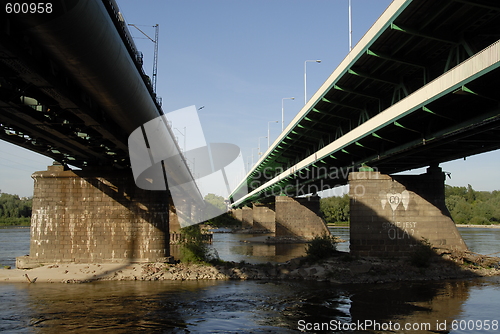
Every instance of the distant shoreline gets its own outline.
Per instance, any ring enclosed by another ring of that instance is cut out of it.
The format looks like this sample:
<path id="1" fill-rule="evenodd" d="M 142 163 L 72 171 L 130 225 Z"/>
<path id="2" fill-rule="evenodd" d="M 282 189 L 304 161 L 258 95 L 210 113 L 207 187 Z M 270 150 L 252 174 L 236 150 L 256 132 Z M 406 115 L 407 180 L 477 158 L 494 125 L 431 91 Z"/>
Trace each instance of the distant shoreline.
<path id="1" fill-rule="evenodd" d="M 500 225 L 483 225 L 463 224 L 456 224 L 456 227 L 471 228 L 500 228 Z M 31 227 L 29 226 L 15 225 L 0 225 L 0 229 L 7 228 L 12 228 L 27 229 Z M 348 228 L 351 226 L 347 225 L 333 225 L 327 224 L 328 229 L 329 228 Z"/>
<path id="2" fill-rule="evenodd" d="M 500 225 L 482 225 L 464 224 L 456 224 L 456 227 L 471 228 L 500 228 Z M 351 226 L 347 225 L 327 225 L 328 228 L 348 228 Z"/>
<path id="3" fill-rule="evenodd" d="M 15 225 L 0 225 L 0 229 L 12 228 L 19 229 L 28 229 L 32 226 Z"/>
<path id="4" fill-rule="evenodd" d="M 456 224 L 457 227 L 472 228 L 500 228 L 500 225 L 481 225 L 463 224 Z"/>

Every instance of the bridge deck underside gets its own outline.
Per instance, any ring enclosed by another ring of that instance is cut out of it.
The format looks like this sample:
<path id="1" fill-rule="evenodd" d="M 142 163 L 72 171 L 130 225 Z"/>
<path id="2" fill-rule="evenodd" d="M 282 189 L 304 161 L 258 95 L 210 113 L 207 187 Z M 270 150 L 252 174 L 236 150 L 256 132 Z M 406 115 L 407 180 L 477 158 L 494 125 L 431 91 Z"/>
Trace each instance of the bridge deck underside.
<path id="1" fill-rule="evenodd" d="M 500 39 L 500 3 L 493 1 L 422 1 L 405 2 L 403 10 L 396 16 L 387 21 L 376 38 L 370 41 L 362 41 L 367 44 L 344 69 L 315 95 L 316 101 L 304 108 L 295 119 L 295 123 L 265 155 L 246 179 L 250 191 L 258 188 L 284 171 L 306 159 L 367 121 L 381 113 L 495 42 Z M 441 96 L 437 96 L 424 105 L 389 124 L 299 170 L 294 170 L 294 175 L 275 183 L 248 197 L 241 204 L 277 194 L 286 187 L 288 194 L 294 193 L 300 195 L 304 184 L 320 187 L 331 187 L 346 183 L 347 169 L 366 164 L 384 173 L 392 173 L 430 165 L 493 150 L 500 148 L 500 118 L 498 89 L 500 74 L 499 69 L 491 69 L 453 91 Z M 238 191 L 234 191 L 233 198 L 238 198 Z M 344 172 L 332 174 L 342 168 Z"/>
<path id="2" fill-rule="evenodd" d="M 58 161 L 79 167 L 94 166 L 117 166 L 123 168 L 129 166 L 127 139 L 130 132 L 147 121 L 162 114 L 161 108 L 152 89 L 151 85 L 142 68 L 142 60 L 137 57 L 137 51 L 113 1 L 101 0 L 58 2 L 52 13 L 40 15 L 33 14 L 17 15 L 0 12 L 0 139 L 4 140 L 50 157 Z"/>

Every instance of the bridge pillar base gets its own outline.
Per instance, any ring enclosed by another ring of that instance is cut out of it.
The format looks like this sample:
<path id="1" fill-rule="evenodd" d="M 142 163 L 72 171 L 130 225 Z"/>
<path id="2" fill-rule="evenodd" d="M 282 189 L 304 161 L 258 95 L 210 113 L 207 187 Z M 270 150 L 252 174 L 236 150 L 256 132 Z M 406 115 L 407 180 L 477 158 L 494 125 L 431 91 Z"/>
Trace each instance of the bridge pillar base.
<path id="1" fill-rule="evenodd" d="M 181 230 L 181 228 L 177 214 L 177 209 L 174 204 L 173 201 L 172 197 L 169 197 L 169 233 L 172 234 L 172 233 L 179 234 Z"/>
<path id="2" fill-rule="evenodd" d="M 457 250 L 468 250 L 454 223 L 444 201 L 444 174 L 440 167 L 430 167 L 426 174 L 389 176 L 376 172 L 357 172 L 349 174 L 350 198 L 350 250 L 353 255 L 362 256 L 387 257 L 399 257 L 410 256 L 414 251 L 416 246 L 426 239 L 435 247 Z"/>
<path id="3" fill-rule="evenodd" d="M 78 171 L 64 170 L 63 166 L 49 166 L 48 171 L 36 172 L 32 176 L 35 181 L 31 225 L 30 256 L 22 258 L 25 267 L 32 267 L 37 264 L 43 264 L 65 262 L 88 263 L 128 262 L 140 262 L 163 261 L 169 256 L 169 196 L 168 191 L 146 191 L 136 187 L 130 170 L 121 172 L 113 171 Z"/>
<path id="4" fill-rule="evenodd" d="M 286 196 L 275 196 L 275 203 L 276 227 L 275 233 L 275 237 L 284 236 L 301 237 L 305 239 L 311 239 L 317 236 L 330 233 L 323 219 L 318 215 L 319 211 L 319 196 L 314 196 L 306 198 L 294 198 Z"/>
<path id="5" fill-rule="evenodd" d="M 242 220 L 242 209 L 240 208 L 235 208 L 237 209 L 233 209 L 230 211 L 232 216 L 237 220 L 241 222 Z"/>
<path id="6" fill-rule="evenodd" d="M 275 232 L 276 228 L 275 219 L 275 203 L 253 203 L 253 229 L 260 230 L 267 230 L 270 232 Z"/>
<path id="7" fill-rule="evenodd" d="M 241 222 L 241 228 L 244 229 L 248 229 L 253 227 L 253 209 L 249 207 L 242 207 L 244 208 L 239 208 L 231 210 L 231 213 L 233 217 L 237 220 Z"/>
<path id="8" fill-rule="evenodd" d="M 242 210 L 242 228 L 252 228 L 253 226 L 253 212 L 252 208 L 248 207 L 243 207 Z"/>

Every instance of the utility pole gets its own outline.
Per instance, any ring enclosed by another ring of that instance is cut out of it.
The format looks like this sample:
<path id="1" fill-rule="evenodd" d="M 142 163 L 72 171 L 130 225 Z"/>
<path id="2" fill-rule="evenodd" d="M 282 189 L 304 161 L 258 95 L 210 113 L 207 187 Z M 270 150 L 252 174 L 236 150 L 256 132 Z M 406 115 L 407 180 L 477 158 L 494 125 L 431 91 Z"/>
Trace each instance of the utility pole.
<path id="1" fill-rule="evenodd" d="M 154 25 L 153 28 L 155 28 L 155 37 L 154 39 L 152 38 L 134 24 L 127 24 L 134 27 L 140 32 L 148 39 L 154 43 L 154 53 L 153 66 L 152 81 L 152 85 L 153 91 L 156 95 L 157 72 L 158 58 L 158 51 L 159 29 L 159 24 Z"/>
<path id="2" fill-rule="evenodd" d="M 153 72 L 152 76 L 153 76 L 152 80 L 153 90 L 156 95 L 157 72 L 158 58 L 158 48 L 159 28 L 159 23 L 152 27 L 155 27 L 155 33 L 154 48 L 154 53 L 153 68 Z"/>
<path id="3" fill-rule="evenodd" d="M 349 53 L 352 49 L 352 13 L 351 4 L 351 0 L 349 0 L 348 3 L 348 12 L 349 20 L 348 18 L 349 24 Z"/>

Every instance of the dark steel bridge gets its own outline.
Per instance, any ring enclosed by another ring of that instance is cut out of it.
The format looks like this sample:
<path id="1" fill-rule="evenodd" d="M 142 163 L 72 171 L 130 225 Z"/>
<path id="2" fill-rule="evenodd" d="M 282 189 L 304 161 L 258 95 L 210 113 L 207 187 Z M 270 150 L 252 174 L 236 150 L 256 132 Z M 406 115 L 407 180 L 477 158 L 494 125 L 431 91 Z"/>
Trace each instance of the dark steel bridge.
<path id="1" fill-rule="evenodd" d="M 142 54 L 137 50 L 114 0 L 52 0 L 52 13 L 28 14 L 6 13 L 4 9 L 7 1 L 1 1 L 0 26 L 0 139 L 4 140 L 42 154 L 62 163 L 84 168 L 90 166 L 113 166 L 121 168 L 129 167 L 127 140 L 129 134 L 144 123 L 163 114 L 160 99 L 155 95 L 149 78 L 142 69 Z"/>

